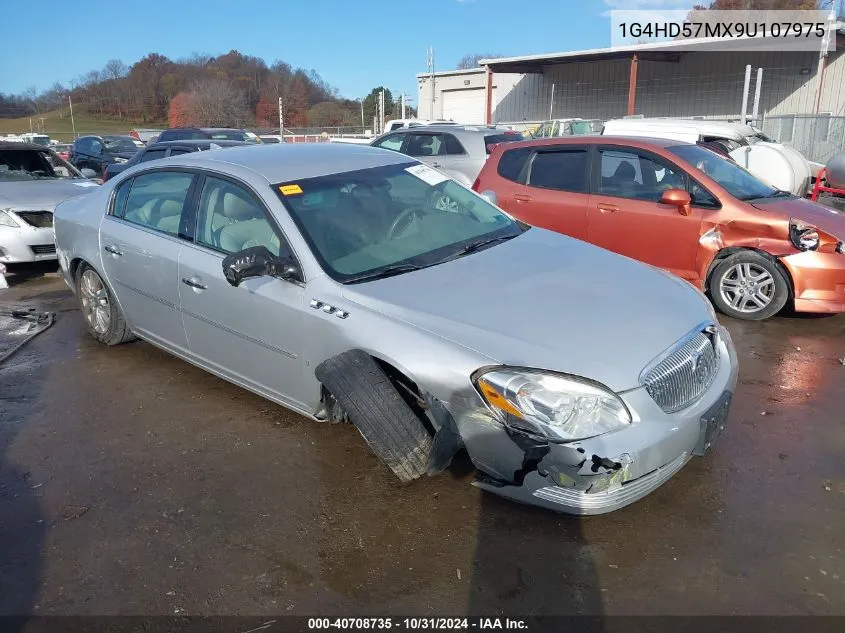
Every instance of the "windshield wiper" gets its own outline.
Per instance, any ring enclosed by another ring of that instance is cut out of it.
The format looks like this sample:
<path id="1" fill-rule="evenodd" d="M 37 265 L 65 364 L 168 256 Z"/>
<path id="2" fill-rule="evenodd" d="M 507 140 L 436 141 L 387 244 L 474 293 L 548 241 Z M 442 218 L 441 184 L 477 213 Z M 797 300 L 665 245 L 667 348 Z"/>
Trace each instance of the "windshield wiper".
<path id="1" fill-rule="evenodd" d="M 414 264 L 396 264 L 379 269 L 373 272 L 363 273 L 348 279 L 343 283 L 356 283 L 364 281 L 368 281 L 385 278 L 421 269 L 427 267 Z"/>
<path id="2" fill-rule="evenodd" d="M 742 201 L 748 201 L 762 199 L 778 198 L 779 197 L 791 196 L 794 195 L 790 192 L 778 189 L 776 189 L 773 193 L 765 195 L 756 195 L 738 198 Z"/>
<path id="3" fill-rule="evenodd" d="M 512 239 L 518 236 L 519 234 L 514 235 L 508 235 L 489 238 L 473 242 L 465 246 L 439 261 L 444 262 L 459 258 L 477 251 L 487 246 Z"/>

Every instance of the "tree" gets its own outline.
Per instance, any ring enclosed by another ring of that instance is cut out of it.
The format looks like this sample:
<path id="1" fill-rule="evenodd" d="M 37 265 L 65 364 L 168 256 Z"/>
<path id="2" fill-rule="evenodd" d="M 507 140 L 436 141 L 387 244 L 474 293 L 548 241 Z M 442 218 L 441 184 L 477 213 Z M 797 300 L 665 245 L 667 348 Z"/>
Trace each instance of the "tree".
<path id="1" fill-rule="evenodd" d="M 473 54 L 467 54 L 462 57 L 457 64 L 456 69 L 471 69 L 479 67 L 479 60 L 501 57 L 501 55 L 492 53 L 475 53 Z"/>
<path id="2" fill-rule="evenodd" d="M 228 127 L 243 127 L 249 122 L 251 118 L 244 93 L 229 79 L 220 77 L 207 79 L 197 83 L 191 92 L 190 103 L 190 111 L 196 125 Z"/>
<path id="3" fill-rule="evenodd" d="M 170 102 L 168 114 L 168 123 L 170 127 L 183 127 L 188 126 L 194 123 L 193 116 L 193 105 L 191 93 L 183 92 L 176 95 Z"/>
<path id="4" fill-rule="evenodd" d="M 377 108 L 379 101 L 379 94 L 383 89 L 385 93 L 384 101 L 385 119 L 387 119 L 387 113 L 393 112 L 394 104 L 393 96 L 390 90 L 380 86 L 373 89 L 364 100 L 363 103 L 365 126 L 371 125 L 378 112 Z"/>
<path id="5" fill-rule="evenodd" d="M 692 11 L 719 10 L 812 10 L 821 9 L 828 10 L 832 5 L 834 0 L 714 0 L 706 5 L 695 5 Z"/>

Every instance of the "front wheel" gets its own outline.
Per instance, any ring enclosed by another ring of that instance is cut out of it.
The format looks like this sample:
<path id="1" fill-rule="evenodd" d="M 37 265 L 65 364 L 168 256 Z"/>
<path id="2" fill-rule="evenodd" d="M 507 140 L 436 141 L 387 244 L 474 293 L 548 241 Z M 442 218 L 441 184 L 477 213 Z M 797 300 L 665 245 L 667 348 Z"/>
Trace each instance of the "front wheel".
<path id="1" fill-rule="evenodd" d="M 97 340 L 110 346 L 127 342 L 136 338 L 129 329 L 120 309 L 111 292 L 99 274 L 91 267 L 86 264 L 82 264 L 77 272 L 76 281 L 77 296 L 80 303 L 80 307 L 90 334 Z"/>
<path id="2" fill-rule="evenodd" d="M 778 313 L 785 305 L 789 296 L 789 286 L 786 277 L 774 261 L 754 251 L 745 251 L 728 256 L 716 266 L 711 275 L 709 285 L 710 297 L 716 307 L 726 315 L 743 320 L 764 320 Z"/>

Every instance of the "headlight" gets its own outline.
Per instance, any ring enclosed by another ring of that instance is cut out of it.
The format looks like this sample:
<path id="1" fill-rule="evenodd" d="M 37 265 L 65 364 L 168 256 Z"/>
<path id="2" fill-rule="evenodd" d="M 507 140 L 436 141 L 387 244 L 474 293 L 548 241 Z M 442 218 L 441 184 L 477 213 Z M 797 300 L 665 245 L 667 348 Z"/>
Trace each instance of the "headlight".
<path id="1" fill-rule="evenodd" d="M 3 210 L 0 210 L 0 226 L 7 226 L 12 227 L 19 228 L 20 226 L 10 214 Z"/>
<path id="2" fill-rule="evenodd" d="M 115 163 L 120 164 L 122 164 L 128 162 L 128 159 L 120 157 L 115 157 Z"/>
<path id="3" fill-rule="evenodd" d="M 803 251 L 811 251 L 815 250 L 819 247 L 820 239 L 816 228 L 798 221 L 790 219 L 790 238 L 794 246 Z"/>
<path id="4" fill-rule="evenodd" d="M 622 428 L 631 423 L 632 419 L 625 405 L 615 394 L 598 384 L 574 377 L 558 375 L 530 369 L 515 369 L 501 368 L 486 372 L 475 378 L 476 385 L 485 400 L 503 423 L 535 435 L 544 436 L 552 440 L 571 441 L 595 436 Z"/>
<path id="5" fill-rule="evenodd" d="M 845 254 L 845 245 L 841 240 L 837 245 L 835 249 L 836 252 L 840 254 Z"/>

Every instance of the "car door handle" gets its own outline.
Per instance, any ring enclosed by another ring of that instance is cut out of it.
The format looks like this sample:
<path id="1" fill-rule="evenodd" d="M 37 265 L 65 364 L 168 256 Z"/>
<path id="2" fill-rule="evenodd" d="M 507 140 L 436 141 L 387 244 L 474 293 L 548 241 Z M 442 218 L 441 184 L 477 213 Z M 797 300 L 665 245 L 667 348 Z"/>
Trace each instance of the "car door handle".
<path id="1" fill-rule="evenodd" d="M 123 254 L 120 250 L 115 247 L 110 245 L 106 245 L 104 248 L 105 251 L 117 256 L 122 256 Z"/>
<path id="2" fill-rule="evenodd" d="M 619 210 L 618 206 L 610 204 L 598 204 L 597 207 L 601 213 L 605 214 L 606 213 L 613 213 Z"/>
<path id="3" fill-rule="evenodd" d="M 533 198 L 530 196 L 522 194 L 515 194 L 514 196 L 514 200 L 518 202 L 528 202 L 532 201 Z"/>
<path id="4" fill-rule="evenodd" d="M 196 278 L 182 278 L 182 283 L 196 289 L 204 290 L 208 288 L 203 284 Z"/>

